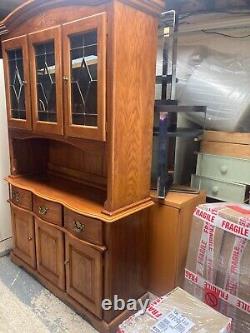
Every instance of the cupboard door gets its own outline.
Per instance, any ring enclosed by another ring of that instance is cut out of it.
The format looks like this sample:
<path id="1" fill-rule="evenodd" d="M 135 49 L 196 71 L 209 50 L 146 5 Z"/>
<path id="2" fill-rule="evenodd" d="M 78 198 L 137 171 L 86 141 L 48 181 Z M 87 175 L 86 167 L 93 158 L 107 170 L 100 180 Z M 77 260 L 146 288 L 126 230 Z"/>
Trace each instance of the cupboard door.
<path id="1" fill-rule="evenodd" d="M 31 88 L 32 107 L 33 119 L 33 125 L 34 131 L 55 134 L 63 134 L 63 116 L 62 93 L 62 75 L 61 70 L 62 66 L 61 53 L 61 27 L 54 27 L 45 30 L 29 34 L 30 62 Z"/>
<path id="2" fill-rule="evenodd" d="M 31 130 L 32 126 L 31 116 L 30 93 L 29 69 L 28 45 L 26 36 L 16 37 L 2 42 L 3 57 L 4 65 L 7 110 L 8 116 L 8 122 L 10 127 Z"/>
<path id="3" fill-rule="evenodd" d="M 65 280 L 64 257 L 64 236 L 63 232 L 48 224 L 36 218 L 35 221 L 36 241 L 37 263 L 37 270 L 47 279 L 53 283 L 53 284 L 62 289 L 65 289 Z"/>
<path id="4" fill-rule="evenodd" d="M 13 251 L 15 255 L 21 259 L 26 263 L 32 267 L 36 268 L 35 244 L 35 237 L 33 217 L 32 214 L 23 210 L 12 206 L 11 208 L 12 222 L 13 233 L 14 245 Z"/>
<path id="5" fill-rule="evenodd" d="M 64 62 L 64 80 L 65 102 L 66 107 L 65 114 L 66 133 L 68 136 L 105 141 L 106 103 L 106 17 L 105 13 L 96 15 L 68 23 L 63 25 L 63 40 Z"/>
<path id="6" fill-rule="evenodd" d="M 103 263 L 102 258 L 102 253 L 92 247 L 86 243 L 70 235 L 66 235 L 66 287 L 67 293 L 79 303 L 101 319 L 102 315 L 102 310 L 101 306 L 103 290 L 102 286 L 103 284 L 103 276 L 102 267 Z"/>

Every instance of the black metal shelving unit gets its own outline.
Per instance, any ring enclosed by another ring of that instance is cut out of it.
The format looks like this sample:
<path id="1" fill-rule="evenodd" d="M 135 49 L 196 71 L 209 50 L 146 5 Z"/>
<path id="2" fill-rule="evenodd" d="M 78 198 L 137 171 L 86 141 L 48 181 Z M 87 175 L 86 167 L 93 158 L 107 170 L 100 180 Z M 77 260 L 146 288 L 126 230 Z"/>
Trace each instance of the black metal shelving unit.
<path id="1" fill-rule="evenodd" d="M 188 106 L 178 105 L 176 98 L 176 84 L 178 81 L 176 74 L 177 58 L 177 43 L 178 19 L 174 10 L 172 10 L 161 14 L 161 24 L 159 30 L 160 35 L 163 39 L 162 48 L 162 75 L 156 75 L 156 84 L 161 86 L 161 99 L 155 101 L 154 146 L 153 158 L 154 158 L 152 178 L 152 187 L 157 190 L 157 196 L 161 199 L 165 198 L 166 194 L 169 190 L 172 184 L 172 173 L 169 172 L 169 164 L 170 156 L 175 154 L 176 138 L 197 139 L 203 134 L 203 129 L 178 128 L 178 113 L 200 112 L 204 114 L 204 127 L 205 129 L 206 111 L 206 106 Z"/>

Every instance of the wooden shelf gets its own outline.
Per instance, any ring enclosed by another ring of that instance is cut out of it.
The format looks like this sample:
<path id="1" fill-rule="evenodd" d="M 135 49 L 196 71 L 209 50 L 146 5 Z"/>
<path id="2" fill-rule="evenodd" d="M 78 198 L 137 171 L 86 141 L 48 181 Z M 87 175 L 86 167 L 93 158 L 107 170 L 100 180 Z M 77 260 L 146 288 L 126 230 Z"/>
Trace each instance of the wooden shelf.
<path id="1" fill-rule="evenodd" d="M 133 213 L 154 205 L 153 202 L 147 202 L 122 212 L 120 212 L 113 216 L 109 216 L 103 213 L 104 207 L 104 203 L 106 199 L 106 192 L 103 190 L 95 188 L 71 181 L 60 177 L 51 176 L 32 176 L 25 175 L 21 176 L 9 176 L 5 179 L 9 184 L 31 192 L 35 195 L 48 200 L 62 204 L 65 207 L 75 212 L 89 217 L 98 219 L 104 222 L 114 222 Z"/>

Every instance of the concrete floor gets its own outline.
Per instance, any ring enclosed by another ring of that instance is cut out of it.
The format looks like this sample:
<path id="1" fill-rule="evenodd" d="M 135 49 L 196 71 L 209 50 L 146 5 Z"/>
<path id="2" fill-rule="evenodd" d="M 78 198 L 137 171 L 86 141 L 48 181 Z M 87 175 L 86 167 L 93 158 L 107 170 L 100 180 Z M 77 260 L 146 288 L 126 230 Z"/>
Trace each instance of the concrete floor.
<path id="1" fill-rule="evenodd" d="M 0 257 L 0 333 L 55 333 L 62 333 L 66 332 L 75 333 L 93 333 L 98 332 L 72 310 L 52 294 L 39 283 L 23 270 L 18 267 L 11 262 L 9 256 Z"/>

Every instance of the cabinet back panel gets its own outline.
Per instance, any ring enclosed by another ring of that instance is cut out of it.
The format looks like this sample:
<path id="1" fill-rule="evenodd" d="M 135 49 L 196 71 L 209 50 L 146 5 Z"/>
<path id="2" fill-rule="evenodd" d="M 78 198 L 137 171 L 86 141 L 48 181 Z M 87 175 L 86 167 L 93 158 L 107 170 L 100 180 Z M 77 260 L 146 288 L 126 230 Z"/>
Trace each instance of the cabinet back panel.
<path id="1" fill-rule="evenodd" d="M 50 143 L 49 150 L 49 158 L 48 169 L 53 172 L 56 172 L 69 177 L 75 178 L 102 186 L 106 185 L 106 169 L 105 154 L 103 153 L 92 151 L 94 152 L 86 152 L 72 146 L 68 145 L 64 145 L 58 142 L 54 141 Z"/>
<path id="2" fill-rule="evenodd" d="M 106 176 L 106 158 L 105 149 L 101 150 L 95 150 L 85 149 L 84 151 L 72 145 L 57 141 L 42 139 L 26 139 L 28 140 L 11 139 L 10 142 L 12 166 L 12 175 L 36 174 L 41 175 L 49 173 L 57 175 L 72 180 L 76 180 L 100 188 L 106 188 L 107 177 Z"/>
<path id="3" fill-rule="evenodd" d="M 14 139 L 10 141 L 11 168 L 11 173 L 15 175 L 26 174 L 42 174 L 46 173 L 47 166 L 48 162 L 48 140 L 43 139 L 41 140 L 18 140 Z"/>

